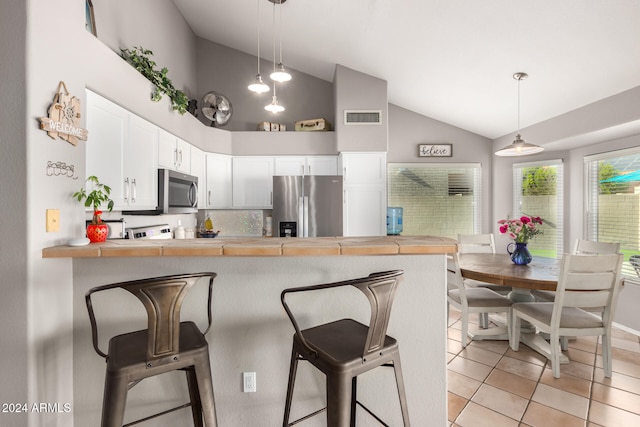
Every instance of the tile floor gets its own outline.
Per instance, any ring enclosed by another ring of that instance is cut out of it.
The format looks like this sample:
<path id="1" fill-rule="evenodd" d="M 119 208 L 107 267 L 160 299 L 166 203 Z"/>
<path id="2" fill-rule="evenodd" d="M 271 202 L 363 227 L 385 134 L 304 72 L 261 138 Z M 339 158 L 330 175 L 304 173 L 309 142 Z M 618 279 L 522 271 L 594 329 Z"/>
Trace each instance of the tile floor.
<path id="1" fill-rule="evenodd" d="M 451 307 L 448 332 L 448 418 L 451 426 L 495 427 L 510 426 L 560 426 L 564 427 L 581 426 L 640 426 L 640 337 L 615 328 L 613 335 L 613 374 L 611 379 L 605 378 L 602 366 L 601 351 L 596 337 L 578 338 L 569 342 L 569 349 L 566 353 L 572 363 L 561 366 L 561 377 L 555 380 L 551 373 L 550 365 L 545 358 L 521 344 L 519 352 L 513 352 L 505 341 L 474 341 L 463 350 L 460 344 L 460 313 Z M 469 323 L 476 322 L 478 317 L 473 315 Z M 469 326 L 477 328 L 476 323 Z"/>

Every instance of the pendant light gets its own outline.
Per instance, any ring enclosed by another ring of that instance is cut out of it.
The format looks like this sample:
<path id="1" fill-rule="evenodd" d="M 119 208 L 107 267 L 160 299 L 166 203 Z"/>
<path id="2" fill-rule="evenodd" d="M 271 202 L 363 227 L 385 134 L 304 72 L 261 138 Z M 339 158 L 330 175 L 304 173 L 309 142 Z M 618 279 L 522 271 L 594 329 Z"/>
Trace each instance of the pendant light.
<path id="1" fill-rule="evenodd" d="M 285 107 L 279 104 L 278 103 L 276 93 L 276 83 L 274 83 L 274 88 L 273 93 L 272 102 L 264 107 L 264 109 L 268 111 L 273 113 L 277 113 L 281 112 L 285 110 Z"/>
<path id="2" fill-rule="evenodd" d="M 521 138 L 520 129 L 520 81 L 527 78 L 528 74 L 521 72 L 517 72 L 512 77 L 518 81 L 518 131 L 515 140 L 509 145 L 495 152 L 495 155 L 500 156 L 521 156 L 539 153 L 543 151 L 544 148 L 527 142 Z"/>
<path id="3" fill-rule="evenodd" d="M 271 79 L 277 82 L 286 82 L 291 80 L 292 78 L 291 74 L 286 71 L 282 61 L 282 7 L 280 7 L 279 12 L 279 31 L 278 29 L 279 37 L 279 61 L 276 66 L 276 58 L 275 35 L 276 30 L 275 19 L 275 7 L 276 3 L 281 6 L 287 0 L 268 0 L 273 3 L 274 7 L 273 15 L 274 33 L 273 59 L 274 67 L 274 71 L 270 75 Z"/>
<path id="4" fill-rule="evenodd" d="M 257 23 L 258 21 L 257 30 L 257 74 L 254 82 L 253 82 L 247 87 L 251 91 L 260 94 L 266 92 L 270 90 L 269 86 L 264 83 L 261 76 L 260 71 L 260 63 L 261 59 L 260 54 L 260 17 L 259 10 L 260 0 L 257 0 Z"/>

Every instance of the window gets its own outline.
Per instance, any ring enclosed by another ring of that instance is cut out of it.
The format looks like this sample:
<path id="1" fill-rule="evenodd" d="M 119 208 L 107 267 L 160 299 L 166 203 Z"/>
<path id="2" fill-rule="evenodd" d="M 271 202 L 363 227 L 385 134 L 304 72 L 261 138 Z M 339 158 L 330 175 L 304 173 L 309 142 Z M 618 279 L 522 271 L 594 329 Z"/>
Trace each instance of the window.
<path id="1" fill-rule="evenodd" d="M 640 255 L 640 148 L 635 148 L 585 157 L 586 221 L 586 239 L 598 241 L 620 243 L 621 251 L 624 255 L 623 274 L 628 277 L 638 279 L 640 275 L 640 262 L 636 262 L 636 256 Z"/>
<path id="2" fill-rule="evenodd" d="M 481 232 L 481 164 L 396 164 L 390 163 L 387 168 L 388 178 L 388 207 L 403 207 L 403 235 L 433 235 L 457 238 L 457 234 L 472 234 Z"/>
<path id="3" fill-rule="evenodd" d="M 561 160 L 541 162 L 513 164 L 514 194 L 513 218 L 517 218 L 523 215 L 541 217 L 543 221 L 541 228 L 543 234 L 537 236 L 529 242 L 528 249 L 534 255 L 552 258 L 558 258 L 564 253 L 563 246 L 563 165 Z"/>

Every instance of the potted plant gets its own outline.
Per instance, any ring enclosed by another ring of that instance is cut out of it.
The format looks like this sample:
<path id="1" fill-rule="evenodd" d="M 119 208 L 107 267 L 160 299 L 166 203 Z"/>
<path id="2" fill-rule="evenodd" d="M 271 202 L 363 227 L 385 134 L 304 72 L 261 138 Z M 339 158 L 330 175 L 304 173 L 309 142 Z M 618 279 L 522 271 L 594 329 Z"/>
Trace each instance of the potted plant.
<path id="1" fill-rule="evenodd" d="M 106 202 L 109 213 L 113 209 L 114 203 L 110 197 L 111 188 L 99 182 L 97 176 L 89 176 L 85 181 L 91 183 L 92 191 L 88 192 L 85 186 L 71 196 L 81 202 L 84 200 L 84 207 L 93 207 L 93 215 L 92 222 L 87 227 L 87 236 L 91 242 L 102 242 L 106 240 L 108 233 L 108 226 L 102 222 L 100 206 Z"/>

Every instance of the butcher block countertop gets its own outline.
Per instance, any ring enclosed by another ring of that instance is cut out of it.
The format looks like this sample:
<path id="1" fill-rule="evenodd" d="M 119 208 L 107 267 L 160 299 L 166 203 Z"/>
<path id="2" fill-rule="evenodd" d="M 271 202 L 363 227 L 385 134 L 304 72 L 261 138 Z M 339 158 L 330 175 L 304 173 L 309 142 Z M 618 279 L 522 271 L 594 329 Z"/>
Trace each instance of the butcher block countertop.
<path id="1" fill-rule="evenodd" d="M 75 247 L 64 245 L 45 248 L 41 251 L 43 258 L 129 257 L 153 257 L 164 256 L 187 257 L 212 256 L 328 256 L 351 255 L 400 255 L 441 254 L 457 252 L 457 242 L 453 239 L 434 236 L 375 236 L 373 237 L 330 237 L 308 238 L 241 238 L 227 239 L 223 238 L 207 239 L 203 238 L 179 240 L 109 240 L 103 243 L 93 243 L 86 246 Z"/>

